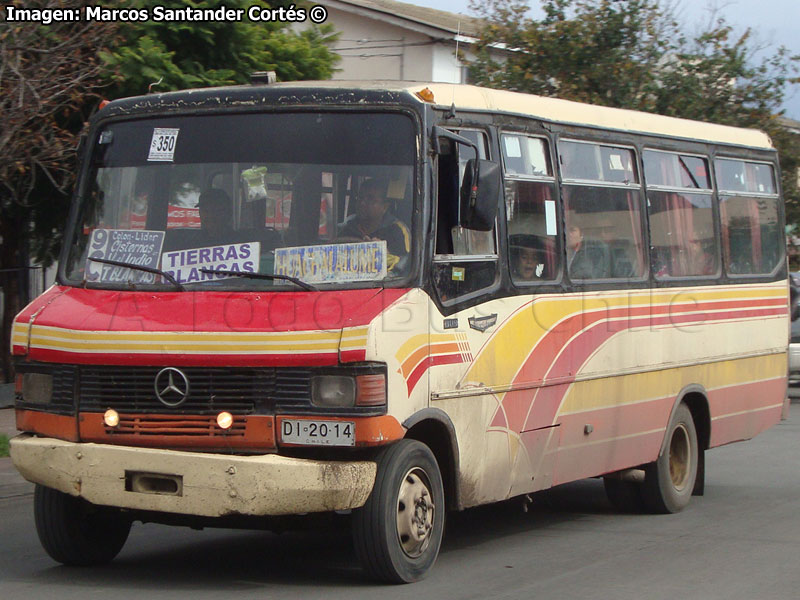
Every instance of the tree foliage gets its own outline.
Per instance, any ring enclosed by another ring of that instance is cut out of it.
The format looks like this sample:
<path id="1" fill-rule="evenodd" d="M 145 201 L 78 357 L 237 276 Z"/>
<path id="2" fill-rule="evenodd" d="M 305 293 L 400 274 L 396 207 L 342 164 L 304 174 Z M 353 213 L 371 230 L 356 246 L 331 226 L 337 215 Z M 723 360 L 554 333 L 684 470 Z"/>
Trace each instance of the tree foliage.
<path id="1" fill-rule="evenodd" d="M 10 23 L 4 20 L 0 24 L 0 110 L 4 121 L 0 130 L 0 282 L 4 295 L 2 354 L 3 372 L 9 374 L 7 349 L 12 316 L 19 309 L 27 279 L 28 238 L 33 240 L 36 257 L 44 263 L 53 260 L 60 242 L 59 234 L 69 205 L 69 196 L 74 177 L 76 134 L 82 127 L 88 102 L 95 96 L 103 68 L 97 56 L 98 49 L 110 40 L 115 28 L 113 24 L 88 23 L 80 21 L 56 22 L 46 25 L 29 22 Z M 25 4 L 25 8 L 80 8 L 83 4 L 75 0 L 32 1 Z"/>
<path id="2" fill-rule="evenodd" d="M 701 32 L 688 34 L 666 6 L 655 0 L 541 0 L 545 16 L 541 21 L 524 16 L 530 6 L 521 0 L 489 0 L 472 6 L 488 22 L 480 35 L 476 60 L 470 66 L 471 77 L 477 84 L 566 99 L 737 126 L 761 128 L 771 135 L 782 160 L 783 188 L 791 220 L 800 222 L 800 203 L 795 174 L 800 161 L 800 142 L 783 128 L 778 120 L 787 86 L 798 83 L 800 57 L 791 55 L 784 46 L 769 52 L 755 43 L 750 29 L 738 34 L 723 18 L 715 15 Z M 498 60 L 497 47 L 505 48 L 503 60 Z"/>
<path id="3" fill-rule="evenodd" d="M 114 48 L 102 53 L 112 85 L 106 94 L 111 98 L 145 94 L 152 85 L 155 92 L 189 88 L 247 83 L 253 71 L 275 70 L 279 80 L 328 79 L 333 73 L 335 64 L 340 58 L 328 47 L 337 38 L 330 25 L 317 26 L 298 32 L 288 29 L 283 22 L 252 22 L 245 16 L 240 22 L 176 22 L 156 21 L 130 22 L 121 25 L 119 37 Z M 169 9 L 193 8 L 204 9 L 219 8 L 220 2 L 213 0 L 172 0 L 159 4 Z M 223 4 L 230 9 L 243 9 L 246 16 L 248 7 L 256 5 L 266 8 L 281 6 L 281 2 L 264 2 L 248 0 L 229 0 Z M 132 9 L 152 7 L 152 1 L 133 0 L 124 4 Z"/>

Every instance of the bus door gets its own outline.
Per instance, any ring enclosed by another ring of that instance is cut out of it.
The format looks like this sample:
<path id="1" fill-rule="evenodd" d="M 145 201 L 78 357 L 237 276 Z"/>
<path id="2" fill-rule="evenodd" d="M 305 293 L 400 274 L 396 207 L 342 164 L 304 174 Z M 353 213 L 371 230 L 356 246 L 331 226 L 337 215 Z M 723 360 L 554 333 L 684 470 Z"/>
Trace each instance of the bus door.
<path id="1" fill-rule="evenodd" d="M 431 406 L 443 410 L 454 423 L 458 443 L 462 506 L 507 497 L 511 484 L 511 469 L 514 440 L 510 438 L 506 429 L 496 424 L 500 404 L 497 394 L 493 392 L 495 365 L 499 358 L 494 347 L 486 346 L 499 329 L 508 311 L 508 300 L 488 300 L 489 295 L 499 286 L 500 276 L 496 226 L 489 231 L 470 230 L 459 226 L 458 199 L 468 160 L 477 156 L 473 147 L 440 138 L 440 151 L 437 157 L 436 214 L 436 237 L 432 271 L 433 296 L 430 309 L 430 336 L 428 353 Z M 478 148 L 477 158 L 490 158 L 487 132 L 476 129 L 458 129 L 455 133 L 473 142 Z M 475 371 L 480 363 L 480 374 Z"/>

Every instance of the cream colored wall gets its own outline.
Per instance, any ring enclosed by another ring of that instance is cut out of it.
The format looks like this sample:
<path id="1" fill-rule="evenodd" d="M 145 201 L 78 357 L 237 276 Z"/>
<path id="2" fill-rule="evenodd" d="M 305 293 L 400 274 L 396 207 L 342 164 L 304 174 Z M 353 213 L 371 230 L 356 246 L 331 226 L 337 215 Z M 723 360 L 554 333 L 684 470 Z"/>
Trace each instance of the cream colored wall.
<path id="1" fill-rule="evenodd" d="M 333 80 L 387 80 L 430 81 L 433 75 L 432 71 L 434 46 L 429 36 L 365 17 L 348 13 L 330 8 L 328 21 L 340 34 L 340 39 L 333 47 L 343 58 L 337 65 L 338 71 L 333 75 Z"/>

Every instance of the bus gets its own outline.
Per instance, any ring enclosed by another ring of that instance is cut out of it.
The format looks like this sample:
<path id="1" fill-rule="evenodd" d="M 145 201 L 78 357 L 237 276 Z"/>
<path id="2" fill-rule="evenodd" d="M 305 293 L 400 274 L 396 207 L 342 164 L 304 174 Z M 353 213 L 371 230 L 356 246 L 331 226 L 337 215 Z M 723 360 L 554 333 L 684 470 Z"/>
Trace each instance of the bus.
<path id="1" fill-rule="evenodd" d="M 349 520 L 357 556 L 369 577 L 388 582 L 413 582 L 427 575 L 439 554 L 447 512 L 521 496 L 583 478 L 603 477 L 609 500 L 622 511 L 676 513 L 704 490 L 705 450 L 758 435 L 780 419 L 787 386 L 788 288 L 778 157 L 767 134 L 755 131 L 463 85 L 432 83 L 350 83 L 337 81 L 249 85 L 166 93 L 110 102 L 90 122 L 56 284 L 17 315 L 12 331 L 18 435 L 9 448 L 17 470 L 36 486 L 33 501 L 37 534 L 48 555 L 66 565 L 94 565 L 112 560 L 122 548 L 134 521 L 194 526 L 281 528 L 299 518 L 337 514 Z"/>

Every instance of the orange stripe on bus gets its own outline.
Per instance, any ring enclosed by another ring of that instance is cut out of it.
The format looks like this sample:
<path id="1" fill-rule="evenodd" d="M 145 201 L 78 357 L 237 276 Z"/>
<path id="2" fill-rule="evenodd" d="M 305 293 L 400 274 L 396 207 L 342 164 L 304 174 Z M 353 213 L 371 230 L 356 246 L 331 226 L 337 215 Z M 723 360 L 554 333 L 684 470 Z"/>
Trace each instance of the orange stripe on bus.
<path id="1" fill-rule="evenodd" d="M 71 415 L 61 415 L 43 412 L 28 410 L 16 409 L 16 419 L 17 429 L 21 431 L 35 433 L 43 436 L 56 438 L 71 442 L 75 442 L 79 441 L 77 419 Z"/>
<path id="2" fill-rule="evenodd" d="M 414 369 L 426 356 L 430 355 L 445 354 L 461 352 L 461 348 L 457 342 L 450 342 L 448 343 L 441 343 L 422 346 L 411 354 L 403 363 L 401 369 L 403 375 L 406 379 Z"/>

